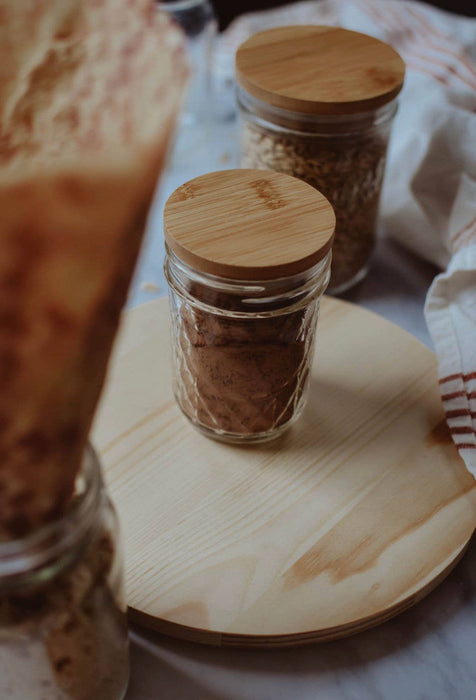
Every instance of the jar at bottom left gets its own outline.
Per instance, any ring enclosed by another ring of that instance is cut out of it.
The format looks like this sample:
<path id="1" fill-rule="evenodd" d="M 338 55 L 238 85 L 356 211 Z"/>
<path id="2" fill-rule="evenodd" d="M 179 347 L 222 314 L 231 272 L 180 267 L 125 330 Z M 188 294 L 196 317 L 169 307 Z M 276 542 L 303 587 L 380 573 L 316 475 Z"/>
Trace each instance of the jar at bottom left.
<path id="1" fill-rule="evenodd" d="M 99 461 L 92 447 L 87 447 L 77 481 L 75 494 L 65 514 L 23 538 L 0 543 L 0 697 L 5 700 L 124 700 L 129 678 L 129 655 L 122 557 L 116 514 L 103 483 Z"/>

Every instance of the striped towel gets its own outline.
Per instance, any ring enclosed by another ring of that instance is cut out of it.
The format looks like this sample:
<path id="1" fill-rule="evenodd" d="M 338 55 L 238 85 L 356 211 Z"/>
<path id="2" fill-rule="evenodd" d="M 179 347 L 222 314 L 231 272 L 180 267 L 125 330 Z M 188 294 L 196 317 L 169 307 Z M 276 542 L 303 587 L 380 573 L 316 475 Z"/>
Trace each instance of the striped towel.
<path id="1" fill-rule="evenodd" d="M 431 286 L 427 296 L 425 312 L 428 326 L 430 330 L 438 357 L 441 393 L 448 425 L 456 445 L 469 470 L 476 476 L 476 237 L 473 232 L 473 244 L 469 243 L 454 254 L 445 273 L 438 275 Z"/>
<path id="2" fill-rule="evenodd" d="M 447 270 L 435 279 L 428 293 L 425 309 L 426 320 L 438 355 L 441 392 L 449 428 L 467 468 L 476 475 L 476 20 L 456 16 L 420 3 L 400 0 L 310 0 L 267 11 L 254 13 L 238 18 L 221 37 L 218 49 L 220 62 L 231 70 L 235 48 L 250 35 L 263 29 L 286 24 L 324 24 L 344 27 L 369 34 L 388 42 L 399 51 L 407 64 L 407 74 L 388 155 L 387 173 L 382 197 L 381 214 L 384 230 L 416 254 Z"/>

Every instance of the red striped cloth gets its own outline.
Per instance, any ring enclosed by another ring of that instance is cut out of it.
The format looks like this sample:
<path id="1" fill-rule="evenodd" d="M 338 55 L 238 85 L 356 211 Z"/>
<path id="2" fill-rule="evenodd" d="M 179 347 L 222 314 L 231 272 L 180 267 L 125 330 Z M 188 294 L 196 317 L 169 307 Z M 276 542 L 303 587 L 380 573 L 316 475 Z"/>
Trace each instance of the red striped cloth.
<path id="1" fill-rule="evenodd" d="M 400 0 L 312 0 L 239 17 L 220 38 L 217 61 L 233 70 L 233 57 L 236 47 L 250 35 L 263 29 L 286 24 L 324 24 L 340 26 L 373 35 L 393 45 L 407 63 L 407 74 L 393 130 L 381 207 L 381 218 L 386 232 L 418 255 L 447 270 L 435 279 L 428 293 L 425 309 L 427 322 L 439 361 L 440 384 L 447 421 L 455 442 L 468 468 L 476 475 L 476 118 L 476 21 L 438 10 L 422 3 Z"/>
<path id="2" fill-rule="evenodd" d="M 474 421 L 476 420 L 476 371 L 467 374 L 457 373 L 440 378 L 439 382 L 441 386 L 442 398 L 445 408 L 446 416 L 450 426 L 451 433 L 455 436 L 455 440 L 460 449 L 476 449 L 476 442 Z"/>
<path id="3" fill-rule="evenodd" d="M 434 280 L 427 297 L 425 310 L 427 322 L 434 342 L 439 362 L 440 388 L 448 425 L 456 445 L 468 468 L 476 475 L 476 244 L 468 244 L 458 249 L 451 260 L 447 270 Z"/>

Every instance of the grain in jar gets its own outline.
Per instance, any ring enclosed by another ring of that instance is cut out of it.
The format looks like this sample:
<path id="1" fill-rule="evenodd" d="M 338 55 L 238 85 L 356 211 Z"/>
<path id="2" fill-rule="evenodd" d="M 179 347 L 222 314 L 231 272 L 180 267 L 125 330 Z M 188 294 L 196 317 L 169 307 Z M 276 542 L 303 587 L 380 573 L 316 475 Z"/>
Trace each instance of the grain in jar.
<path id="1" fill-rule="evenodd" d="M 241 166 L 247 168 L 270 169 L 298 177 L 315 187 L 329 199 L 336 213 L 336 231 L 333 249 L 332 273 L 329 289 L 335 293 L 344 292 L 365 276 L 375 244 L 378 209 L 392 121 L 397 108 L 396 97 L 403 86 L 404 64 L 398 53 L 385 43 L 363 34 L 335 27 L 315 26 L 288 26 L 257 33 L 242 44 L 236 55 L 237 93 L 241 119 Z"/>

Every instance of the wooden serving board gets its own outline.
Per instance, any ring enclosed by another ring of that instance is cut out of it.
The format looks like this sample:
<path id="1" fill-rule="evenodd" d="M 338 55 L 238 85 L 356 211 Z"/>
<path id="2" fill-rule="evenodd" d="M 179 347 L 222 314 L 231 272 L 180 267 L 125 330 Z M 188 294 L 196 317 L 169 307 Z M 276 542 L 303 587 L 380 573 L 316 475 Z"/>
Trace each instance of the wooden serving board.
<path id="1" fill-rule="evenodd" d="M 125 538 L 128 600 L 132 619 L 167 634 L 211 644 L 256 647 L 289 646 L 344 636 L 382 622 L 420 600 L 450 571 L 464 551 L 476 525 L 476 483 L 465 469 L 446 429 L 439 398 L 435 355 L 410 335 L 380 317 L 348 303 L 325 298 L 322 307 L 309 401 L 302 418 L 278 441 L 254 447 L 229 446 L 212 441 L 195 431 L 181 414 L 172 397 L 168 343 L 168 309 L 166 299 L 152 302 L 126 313 L 93 437 L 105 463 L 108 486 L 118 509 Z"/>

